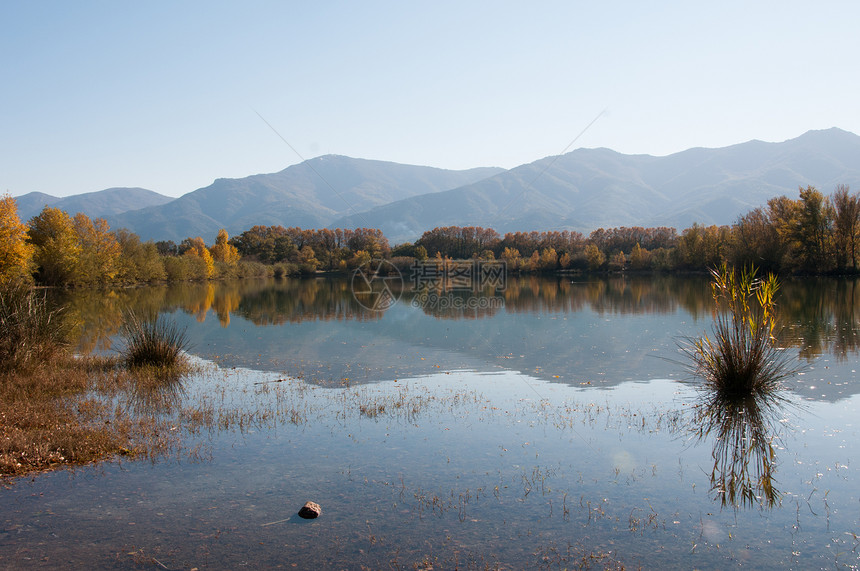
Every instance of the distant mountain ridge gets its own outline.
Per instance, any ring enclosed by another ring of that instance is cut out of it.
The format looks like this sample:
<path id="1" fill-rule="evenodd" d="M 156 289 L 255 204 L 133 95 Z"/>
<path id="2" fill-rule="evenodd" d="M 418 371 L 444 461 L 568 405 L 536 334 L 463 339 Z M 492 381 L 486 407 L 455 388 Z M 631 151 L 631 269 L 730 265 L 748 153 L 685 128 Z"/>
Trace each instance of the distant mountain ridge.
<path id="1" fill-rule="evenodd" d="M 212 184 L 174 199 L 140 188 L 119 188 L 61 198 L 35 192 L 16 198 L 21 219 L 26 221 L 48 204 L 73 214 L 81 211 L 92 217 L 106 217 L 112 228 L 127 228 L 146 239 L 179 241 L 187 237 L 201 236 L 210 243 L 222 227 L 233 236 L 257 224 L 309 227 L 379 227 L 393 244 L 414 239 L 435 226 L 468 225 L 491 227 L 500 232 L 571 229 L 587 233 L 599 227 L 638 226 L 671 226 L 681 230 L 694 224 L 731 224 L 741 215 L 779 195 L 797 196 L 798 188 L 812 185 L 829 195 L 839 183 L 860 191 L 860 136 L 833 128 L 809 132 L 784 142 L 771 143 L 755 140 L 717 149 L 695 148 L 666 156 L 626 155 L 604 148 L 582 148 L 563 155 L 548 157 L 508 170 L 490 167 L 457 171 L 332 155 L 313 158 L 275 173 L 254 175 L 237 179 L 216 179 Z"/>
<path id="2" fill-rule="evenodd" d="M 409 198 L 361 213 L 364 223 L 381 229 L 394 242 L 413 239 L 434 226 L 481 225 L 501 232 L 567 229 L 588 232 L 599 227 L 638 226 L 669 226 L 684 229 L 694 224 L 732 224 L 737 217 L 779 195 L 797 196 L 799 187 L 815 186 L 827 195 L 840 183 L 860 190 L 860 136 L 836 128 L 810 132 L 780 144 L 752 141 L 718 149 L 696 148 L 663 157 L 644 155 L 625 155 L 605 148 L 576 150 L 561 156 L 544 158 L 469 185 L 443 192 Z M 336 221 L 337 226 L 351 227 L 358 219 L 352 216 Z"/>
<path id="3" fill-rule="evenodd" d="M 177 241 L 189 236 L 203 236 L 208 242 L 213 240 L 219 229 L 224 228 L 232 235 L 246 230 L 255 225 L 276 225 L 324 228 L 347 214 L 358 214 L 371 208 L 416 195 L 437 192 L 465 185 L 498 173 L 504 169 L 490 167 L 457 171 L 332 155 L 325 155 L 291 166 L 277 173 L 255 175 L 239 179 L 218 179 L 209 186 L 187 194 L 167 204 L 124 213 L 108 218 L 112 228 L 126 227 L 146 239 L 171 239 Z"/>
<path id="4" fill-rule="evenodd" d="M 107 218 L 127 211 L 166 204 L 174 200 L 173 197 L 166 196 L 150 190 L 139 188 L 116 187 L 99 191 L 63 197 L 56 197 L 40 192 L 32 192 L 15 198 L 20 219 L 26 221 L 40 213 L 46 205 L 66 211 L 72 217 L 80 211 L 91 218 Z"/>

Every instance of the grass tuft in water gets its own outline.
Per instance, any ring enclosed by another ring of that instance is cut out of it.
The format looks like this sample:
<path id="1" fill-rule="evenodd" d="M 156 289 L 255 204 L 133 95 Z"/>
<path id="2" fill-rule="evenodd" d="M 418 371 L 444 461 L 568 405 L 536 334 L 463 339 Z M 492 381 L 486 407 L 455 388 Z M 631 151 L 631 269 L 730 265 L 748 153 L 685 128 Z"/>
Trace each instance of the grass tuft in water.
<path id="1" fill-rule="evenodd" d="M 173 322 L 166 321 L 158 315 L 143 317 L 132 311 L 126 313 L 121 333 L 126 345 L 122 355 L 123 360 L 128 367 L 133 368 L 147 367 L 161 369 L 168 371 L 185 367 L 186 361 L 184 353 L 188 345 L 185 329 L 181 329 Z"/>
<path id="2" fill-rule="evenodd" d="M 712 335 L 687 340 L 681 344 L 681 350 L 689 359 L 688 370 L 704 382 L 704 389 L 716 392 L 717 398 L 728 401 L 743 400 L 750 396 L 775 394 L 782 386 L 782 381 L 798 372 L 799 367 L 792 365 L 791 356 L 778 347 L 774 335 L 777 323 L 775 296 L 779 288 L 778 278 L 772 274 L 760 279 L 754 266 L 740 271 L 730 269 L 725 265 L 712 271 L 712 295 L 715 303 Z"/>
<path id="3" fill-rule="evenodd" d="M 680 348 L 689 358 L 687 367 L 694 376 L 702 381 L 695 423 L 700 441 L 712 434 L 716 438 L 713 453 L 714 465 L 711 475 L 712 492 L 717 493 L 723 506 L 743 507 L 755 505 L 769 508 L 779 503 L 780 494 L 774 485 L 773 476 L 776 461 L 773 441 L 778 432 L 778 419 L 785 405 L 790 404 L 782 382 L 802 369 L 788 353 L 778 347 L 774 333 L 777 327 L 775 296 L 780 286 L 775 275 L 759 278 L 753 266 L 740 271 L 724 266 L 712 271 L 712 294 L 714 302 L 714 323 L 711 336 L 705 335 L 696 339 L 689 339 Z"/>

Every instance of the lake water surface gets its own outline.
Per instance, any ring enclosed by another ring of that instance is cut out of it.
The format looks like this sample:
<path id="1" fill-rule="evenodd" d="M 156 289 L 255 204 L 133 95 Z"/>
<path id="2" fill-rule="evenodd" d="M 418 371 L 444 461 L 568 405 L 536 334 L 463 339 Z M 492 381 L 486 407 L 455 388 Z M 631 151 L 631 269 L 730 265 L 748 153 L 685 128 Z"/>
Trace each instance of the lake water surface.
<path id="1" fill-rule="evenodd" d="M 113 351 L 123 308 L 158 310 L 185 328 L 202 371 L 187 380 L 171 405 L 151 411 L 171 422 L 181 444 L 154 462 L 124 460 L 24 479 L 0 491 L 0 565 L 6 567 L 189 568 L 563 568 L 592 567 L 806 569 L 860 566 L 860 507 L 858 437 L 860 306 L 857 282 L 840 280 L 786 280 L 778 302 L 785 328 L 780 341 L 805 369 L 787 382 L 788 405 L 767 417 L 761 431 L 773 446 L 773 470 L 762 476 L 753 456 L 732 434 L 702 434 L 697 424 L 699 396 L 678 351 L 678 342 L 711 330 L 711 305 L 707 280 L 659 277 L 598 279 L 509 278 L 503 291 L 455 292 L 434 299 L 407 289 L 387 311 L 374 311 L 353 296 L 350 280 L 328 278 L 151 287 L 69 297 L 66 301 L 80 321 L 81 350 Z M 308 499 L 323 506 L 319 519 L 303 520 L 294 515 Z M 180 418 L 202 403 L 214 416 L 193 424 Z M 718 453 L 720 442 L 734 442 L 731 456 Z"/>

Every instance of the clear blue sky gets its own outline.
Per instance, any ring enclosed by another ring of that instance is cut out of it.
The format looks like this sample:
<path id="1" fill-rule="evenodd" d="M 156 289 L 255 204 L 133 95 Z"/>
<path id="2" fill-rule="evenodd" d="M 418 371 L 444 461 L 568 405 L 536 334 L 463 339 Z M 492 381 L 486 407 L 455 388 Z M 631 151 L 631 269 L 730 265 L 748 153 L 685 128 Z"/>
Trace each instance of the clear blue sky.
<path id="1" fill-rule="evenodd" d="M 328 153 L 456 169 L 483 166 L 512 167 L 561 152 L 588 123 L 607 110 L 572 147 L 607 147 L 625 153 L 668 154 L 695 146 L 718 147 L 751 140 L 782 141 L 811 130 L 836 126 L 860 134 L 860 3 L 852 2 L 334 2 L 104 2 L 2 2 L 0 16 L 0 191 L 18 195 L 35 190 L 61 196 L 120 186 L 142 186 L 174 197 L 207 185 L 215 179 L 278 171 L 301 160 L 256 114 L 263 116 L 305 159 Z"/>

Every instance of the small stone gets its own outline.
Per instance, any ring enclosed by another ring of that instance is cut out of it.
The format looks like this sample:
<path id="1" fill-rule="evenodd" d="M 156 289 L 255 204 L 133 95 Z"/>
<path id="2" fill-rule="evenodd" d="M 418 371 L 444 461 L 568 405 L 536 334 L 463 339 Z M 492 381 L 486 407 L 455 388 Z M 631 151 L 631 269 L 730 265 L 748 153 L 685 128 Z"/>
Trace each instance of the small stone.
<path id="1" fill-rule="evenodd" d="M 313 519 L 318 517 L 321 513 L 321 508 L 318 503 L 313 502 L 309 501 L 299 510 L 298 515 L 305 519 Z"/>

